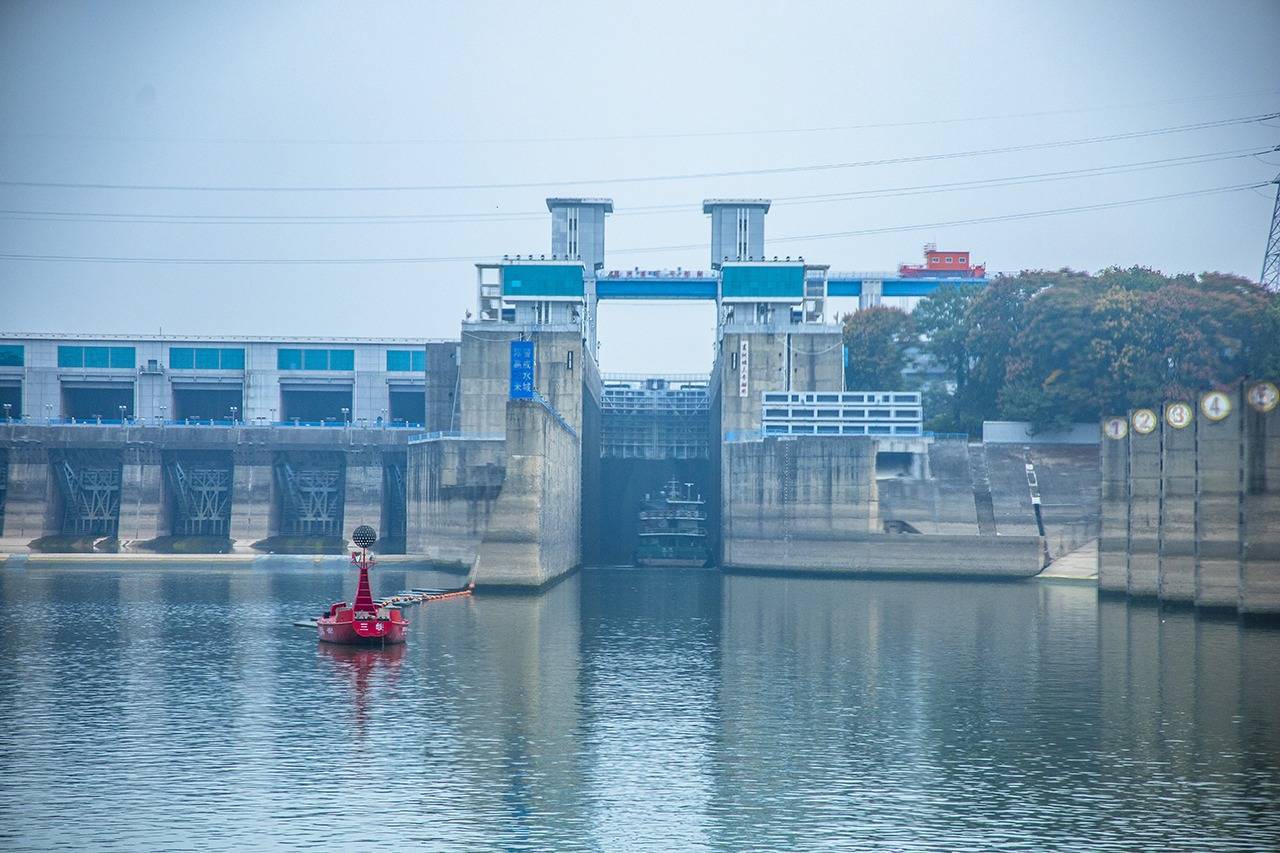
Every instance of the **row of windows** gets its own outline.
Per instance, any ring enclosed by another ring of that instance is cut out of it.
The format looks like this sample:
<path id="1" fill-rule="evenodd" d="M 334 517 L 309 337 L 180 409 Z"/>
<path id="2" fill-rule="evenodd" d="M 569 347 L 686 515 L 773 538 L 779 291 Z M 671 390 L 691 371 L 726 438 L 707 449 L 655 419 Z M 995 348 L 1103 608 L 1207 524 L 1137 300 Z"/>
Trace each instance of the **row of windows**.
<path id="1" fill-rule="evenodd" d="M 68 368 L 134 368 L 136 364 L 136 347 L 59 345 L 57 351 L 57 366 Z M 176 370 L 245 370 L 245 350 L 240 348 L 195 347 L 170 347 L 169 352 L 169 368 Z M 278 370 L 317 370 L 354 371 L 354 349 L 285 349 L 277 350 Z M 426 372 L 425 350 L 387 350 L 386 355 L 387 372 Z M 0 366 L 25 366 L 25 354 L 23 345 L 0 345 Z"/>
<path id="2" fill-rule="evenodd" d="M 921 410 L 917 408 L 883 409 L 818 409 L 792 408 L 765 408 L 764 417 L 768 419 L 822 418 L 845 419 L 888 419 L 921 420 Z"/>
<path id="3" fill-rule="evenodd" d="M 843 403 L 872 404 L 903 403 L 919 405 L 921 401 L 921 392 L 859 392 L 815 393 L 811 392 L 791 393 L 765 392 L 764 397 L 765 403 L 785 403 L 800 404 Z"/>
<path id="4" fill-rule="evenodd" d="M 59 367 L 110 368 L 134 368 L 136 364 L 135 347 L 80 346 L 76 345 L 58 345 L 57 363 Z"/>
<path id="5" fill-rule="evenodd" d="M 940 256 L 933 256 L 929 259 L 931 263 L 936 264 L 943 262 L 949 264 L 953 262 L 953 258 L 950 256 L 946 256 L 944 261 Z M 967 256 L 959 256 L 955 258 L 955 262 L 960 263 L 967 263 Z"/>
<path id="6" fill-rule="evenodd" d="M 24 366 L 24 349 L 23 345 L 0 345 L 0 366 Z"/>
<path id="7" fill-rule="evenodd" d="M 283 371 L 287 370 L 348 371 L 354 370 L 354 349 L 278 349 L 277 354 L 278 369 Z"/>
<path id="8" fill-rule="evenodd" d="M 386 355 L 386 368 L 388 372 L 425 372 L 425 350 L 387 350 Z"/>
<path id="9" fill-rule="evenodd" d="M 177 369 L 243 370 L 245 365 L 245 352 L 243 348 L 217 348 L 207 347 L 187 348 L 171 347 L 169 351 L 169 368 Z"/>

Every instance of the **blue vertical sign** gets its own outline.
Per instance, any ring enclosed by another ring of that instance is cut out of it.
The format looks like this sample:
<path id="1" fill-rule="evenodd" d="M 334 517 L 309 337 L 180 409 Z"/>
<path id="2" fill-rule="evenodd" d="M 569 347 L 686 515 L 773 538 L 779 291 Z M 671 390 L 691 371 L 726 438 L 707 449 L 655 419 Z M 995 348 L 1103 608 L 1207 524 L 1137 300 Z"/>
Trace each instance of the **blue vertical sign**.
<path id="1" fill-rule="evenodd" d="M 534 397 L 534 343 L 530 341 L 512 341 L 510 353 L 510 399 L 530 399 Z"/>

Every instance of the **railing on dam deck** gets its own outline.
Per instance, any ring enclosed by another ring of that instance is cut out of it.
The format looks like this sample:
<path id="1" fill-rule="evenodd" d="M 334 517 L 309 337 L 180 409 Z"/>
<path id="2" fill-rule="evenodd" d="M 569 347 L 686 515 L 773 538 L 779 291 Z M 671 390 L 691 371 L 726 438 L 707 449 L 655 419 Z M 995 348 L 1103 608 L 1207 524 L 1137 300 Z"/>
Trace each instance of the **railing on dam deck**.
<path id="1" fill-rule="evenodd" d="M 431 432 L 414 434 L 408 437 L 408 443 L 412 444 L 444 440 L 502 441 L 507 437 L 503 433 L 490 434 L 464 433 L 460 431 L 433 431 Z"/>
<path id="2" fill-rule="evenodd" d="M 185 419 L 135 418 L 117 419 L 97 418 L 91 419 L 22 417 L 18 418 L 0 419 L 0 424 L 7 424 L 27 426 L 62 426 L 93 427 L 97 426 L 132 427 L 176 427 L 269 428 L 315 428 L 384 429 L 393 430 L 422 429 L 426 424 L 406 421 L 381 422 L 358 419 L 351 421 L 328 420 L 320 421 L 291 420 L 287 421 L 269 421 L 265 419 L 240 420 L 196 418 Z"/>

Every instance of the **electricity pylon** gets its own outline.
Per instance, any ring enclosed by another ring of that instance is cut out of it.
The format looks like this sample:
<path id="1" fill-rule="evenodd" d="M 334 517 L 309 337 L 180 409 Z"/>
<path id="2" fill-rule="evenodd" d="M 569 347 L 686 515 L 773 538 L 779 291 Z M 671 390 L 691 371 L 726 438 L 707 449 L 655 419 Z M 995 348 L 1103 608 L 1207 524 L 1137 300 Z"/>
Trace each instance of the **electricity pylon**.
<path id="1" fill-rule="evenodd" d="M 1277 193 L 1260 281 L 1265 288 L 1274 291 L 1280 291 L 1280 174 L 1271 182 L 1277 185 Z"/>

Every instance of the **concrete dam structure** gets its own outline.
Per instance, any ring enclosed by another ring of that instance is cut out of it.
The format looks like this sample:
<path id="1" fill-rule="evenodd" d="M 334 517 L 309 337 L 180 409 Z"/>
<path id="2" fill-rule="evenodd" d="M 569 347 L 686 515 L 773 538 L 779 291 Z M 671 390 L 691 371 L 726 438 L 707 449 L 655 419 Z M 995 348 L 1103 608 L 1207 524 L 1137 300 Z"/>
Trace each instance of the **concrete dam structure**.
<path id="1" fill-rule="evenodd" d="M 920 392 L 887 389 L 846 390 L 843 339 L 828 299 L 858 295 L 865 306 L 893 296 L 920 296 L 948 283 L 947 274 L 838 273 L 821 263 L 763 257 L 764 199 L 720 199 L 703 204 L 713 223 L 710 270 L 618 271 L 604 268 L 604 222 L 613 205 L 608 199 L 550 199 L 552 252 L 476 265 L 476 309 L 455 341 L 392 339 L 297 340 L 8 336 L 0 353 L 7 424 L 0 433 L 2 546 L 7 550 L 101 547 L 124 550 L 214 540 L 235 551 L 337 550 L 344 532 L 363 522 L 380 528 L 385 546 L 469 571 L 479 587 L 539 589 L 581 565 L 630 562 L 640 501 L 672 479 L 688 484 L 707 508 L 706 530 L 713 562 L 727 570 L 1027 577 L 1097 533 L 1098 447 L 982 443 L 924 433 Z M 714 366 L 706 377 L 602 376 L 598 365 L 597 316 L 600 300 L 701 300 L 713 303 L 716 317 Z"/>
<path id="2" fill-rule="evenodd" d="M 1105 593 L 1251 615 L 1280 615 L 1280 410 L 1275 382 L 1253 381 L 1231 390 L 1206 392 L 1197 400 L 1175 400 L 1105 420 L 1103 428 L 1102 477 L 1102 520 L 1099 544 L 1099 589 Z"/>

